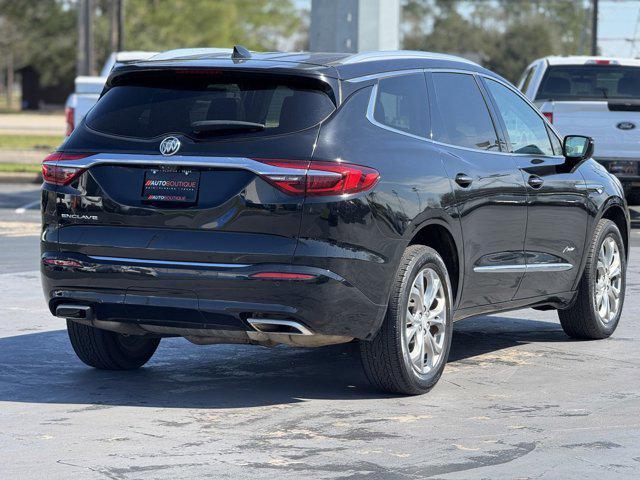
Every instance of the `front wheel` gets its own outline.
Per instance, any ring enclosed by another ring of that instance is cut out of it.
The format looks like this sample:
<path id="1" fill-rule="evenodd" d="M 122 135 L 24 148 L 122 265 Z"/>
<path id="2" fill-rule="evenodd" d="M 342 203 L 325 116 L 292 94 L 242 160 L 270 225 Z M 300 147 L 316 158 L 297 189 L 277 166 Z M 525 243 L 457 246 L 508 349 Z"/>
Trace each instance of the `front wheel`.
<path id="1" fill-rule="evenodd" d="M 93 327 L 75 322 L 67 319 L 67 330 L 73 348 L 77 356 L 87 365 L 98 369 L 109 370 L 130 370 L 138 368 L 145 364 L 152 356 L 158 347 L 160 339 L 134 335 L 126 335 Z"/>
<path id="2" fill-rule="evenodd" d="M 440 255 L 430 247 L 419 245 L 411 245 L 406 249 L 397 272 L 384 322 L 377 334 L 371 341 L 360 341 L 360 348 L 364 370 L 372 384 L 383 391 L 402 394 L 420 394 L 428 392 L 436 383 L 444 370 L 449 352 L 452 334 L 452 299 L 450 282 L 446 267 Z"/>
<path id="3" fill-rule="evenodd" d="M 587 262 L 580 282 L 577 297 L 572 307 L 558 312 L 562 328 L 570 337 L 584 339 L 601 339 L 609 337 L 615 330 L 619 322 L 624 301 L 626 281 L 626 259 L 623 241 L 617 226 L 611 220 L 601 219 L 597 225 L 588 251 Z"/>

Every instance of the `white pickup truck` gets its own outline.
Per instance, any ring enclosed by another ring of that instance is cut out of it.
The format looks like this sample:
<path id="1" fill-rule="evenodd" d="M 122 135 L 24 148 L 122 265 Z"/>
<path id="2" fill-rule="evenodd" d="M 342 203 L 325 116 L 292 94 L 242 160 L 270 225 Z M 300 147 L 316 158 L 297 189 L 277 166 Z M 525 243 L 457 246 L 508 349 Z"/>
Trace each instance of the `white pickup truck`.
<path id="1" fill-rule="evenodd" d="M 640 193 L 640 60 L 635 59 L 577 56 L 564 57 L 547 57 L 536 60 L 527 67 L 518 84 L 518 88 L 535 104 L 562 135 L 581 134 L 593 137 L 595 141 L 594 157 L 621 181 L 628 195 L 637 201 Z"/>
<path id="2" fill-rule="evenodd" d="M 93 106 L 97 101 L 104 87 L 107 78 L 111 70 L 116 63 L 128 62 L 147 59 L 156 54 L 158 52 L 132 51 L 126 52 L 117 52 L 113 53 L 109 56 L 102 69 L 99 76 L 78 76 L 75 80 L 75 91 L 68 98 L 65 105 L 66 135 L 68 136 Z"/>

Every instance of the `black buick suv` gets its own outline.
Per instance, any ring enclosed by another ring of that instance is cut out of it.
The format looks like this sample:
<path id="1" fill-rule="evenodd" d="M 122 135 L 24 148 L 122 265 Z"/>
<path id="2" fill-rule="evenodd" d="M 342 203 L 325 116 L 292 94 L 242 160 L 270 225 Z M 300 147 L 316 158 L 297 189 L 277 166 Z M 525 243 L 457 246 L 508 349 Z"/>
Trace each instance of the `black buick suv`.
<path id="1" fill-rule="evenodd" d="M 595 339 L 611 336 L 620 319 L 624 297 L 630 221 L 620 183 L 590 157 L 594 143 L 586 136 L 559 137 L 538 111 L 507 81 L 476 64 L 457 57 L 419 52 L 383 52 L 359 54 L 253 53 L 237 46 L 232 53 L 180 52 L 114 68 L 99 101 L 61 147 L 43 161 L 41 264 L 44 291 L 51 313 L 65 319 L 73 348 L 82 361 L 95 368 L 117 370 L 138 368 L 151 358 L 162 337 L 181 336 L 197 344 L 230 343 L 313 346 L 359 341 L 365 373 L 377 388 L 412 395 L 428 391 L 442 374 L 450 348 L 453 321 L 475 315 L 521 308 L 557 309 L 563 329 L 571 337 Z"/>

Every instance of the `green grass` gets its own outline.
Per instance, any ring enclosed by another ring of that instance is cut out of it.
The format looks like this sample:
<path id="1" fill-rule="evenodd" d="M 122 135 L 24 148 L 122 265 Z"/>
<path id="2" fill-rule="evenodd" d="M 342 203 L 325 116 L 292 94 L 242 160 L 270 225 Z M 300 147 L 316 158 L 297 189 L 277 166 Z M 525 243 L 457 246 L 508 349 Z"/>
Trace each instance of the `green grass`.
<path id="1" fill-rule="evenodd" d="M 0 163 L 0 173 L 39 173 L 41 170 L 41 164 L 9 163 Z"/>
<path id="2" fill-rule="evenodd" d="M 0 134 L 0 150 L 34 150 L 51 151 L 56 149 L 62 142 L 64 140 L 64 136 L 32 135 L 4 135 Z"/>

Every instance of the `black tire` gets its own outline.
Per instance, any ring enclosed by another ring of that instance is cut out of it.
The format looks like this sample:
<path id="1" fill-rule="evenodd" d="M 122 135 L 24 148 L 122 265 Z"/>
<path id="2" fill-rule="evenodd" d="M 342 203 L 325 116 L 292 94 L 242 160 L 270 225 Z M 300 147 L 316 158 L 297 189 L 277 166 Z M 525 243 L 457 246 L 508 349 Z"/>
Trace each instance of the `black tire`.
<path id="1" fill-rule="evenodd" d="M 557 311 L 563 329 L 570 337 L 580 339 L 601 339 L 609 337 L 615 330 L 619 322 L 624 302 L 626 282 L 626 254 L 620 232 L 614 222 L 603 218 L 598 223 L 594 231 L 592 239 L 587 249 L 586 265 L 579 284 L 577 296 L 573 305 L 569 308 Z M 596 285 L 598 276 L 597 269 L 598 255 L 603 242 L 610 237 L 617 245 L 620 256 L 621 270 L 621 282 L 618 308 L 616 314 L 607 322 L 603 321 L 597 312 L 596 299 Z"/>
<path id="2" fill-rule="evenodd" d="M 385 320 L 374 338 L 369 341 L 360 341 L 361 356 L 364 370 L 371 384 L 382 391 L 400 394 L 422 394 L 427 392 L 437 383 L 445 367 L 450 348 L 452 333 L 452 302 L 451 285 L 446 267 L 440 255 L 430 247 L 419 245 L 411 245 L 405 251 L 399 266 L 393 286 Z M 413 368 L 407 350 L 404 332 L 410 291 L 417 274 L 427 267 L 432 268 L 437 274 L 444 288 L 446 320 L 444 328 L 444 339 L 440 358 L 429 372 L 422 374 Z"/>
<path id="3" fill-rule="evenodd" d="M 98 369 L 109 370 L 130 370 L 139 368 L 149 360 L 156 350 L 160 342 L 160 338 L 148 338 L 141 336 L 129 335 L 129 336 L 78 323 L 67 319 L 67 330 L 73 348 L 78 358 L 87 365 Z"/>

